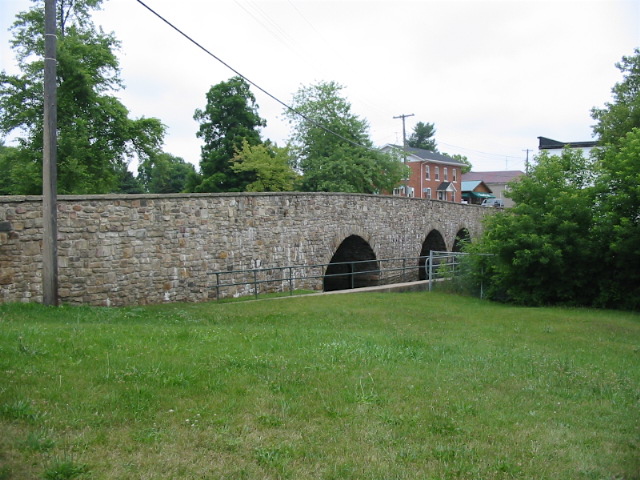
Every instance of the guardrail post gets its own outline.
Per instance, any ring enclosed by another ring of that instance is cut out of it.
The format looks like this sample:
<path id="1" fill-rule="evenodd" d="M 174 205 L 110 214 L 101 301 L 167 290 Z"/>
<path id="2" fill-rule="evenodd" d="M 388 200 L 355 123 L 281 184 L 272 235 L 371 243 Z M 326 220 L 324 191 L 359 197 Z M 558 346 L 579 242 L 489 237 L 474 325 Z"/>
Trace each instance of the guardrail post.
<path id="1" fill-rule="evenodd" d="M 289 267 L 289 289 L 290 295 L 293 295 L 293 280 L 292 276 L 293 268 L 291 267 Z"/>
<path id="2" fill-rule="evenodd" d="M 254 284 L 255 298 L 258 299 L 258 289 L 257 274 L 257 270 L 255 269 L 253 270 Z"/>
<path id="3" fill-rule="evenodd" d="M 428 274 L 429 286 L 428 291 L 430 292 L 432 291 L 433 271 L 433 250 L 430 250 L 429 254 L 428 267 Z"/>
<path id="4" fill-rule="evenodd" d="M 349 265 L 350 269 L 350 273 L 351 277 L 350 276 L 351 285 L 351 289 L 353 289 L 355 288 L 355 284 L 354 271 L 355 270 L 354 265 L 355 265 L 354 263 L 350 263 Z"/>

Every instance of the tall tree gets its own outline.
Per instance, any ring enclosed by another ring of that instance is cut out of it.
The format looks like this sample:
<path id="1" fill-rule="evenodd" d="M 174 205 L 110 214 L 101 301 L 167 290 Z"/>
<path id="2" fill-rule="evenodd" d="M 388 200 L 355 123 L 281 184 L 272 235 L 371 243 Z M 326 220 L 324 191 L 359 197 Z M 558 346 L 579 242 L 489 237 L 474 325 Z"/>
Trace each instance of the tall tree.
<path id="1" fill-rule="evenodd" d="M 302 173 L 301 187 L 302 191 L 324 191 L 366 193 L 375 193 L 392 190 L 406 174 L 404 165 L 391 157 L 374 149 L 368 133 L 368 124 L 365 120 L 352 113 L 350 104 L 342 95 L 342 86 L 334 82 L 321 82 L 307 87 L 302 86 L 294 96 L 292 104 L 293 110 L 286 109 L 284 113 L 293 127 L 290 140 L 297 169 Z"/>
<path id="2" fill-rule="evenodd" d="M 598 257 L 607 267 L 598 278 L 601 285 L 600 304 L 640 309 L 640 48 L 636 48 L 633 56 L 626 56 L 616 65 L 624 75 L 624 79 L 612 88 L 613 102 L 605 104 L 605 108 L 593 108 L 592 115 L 597 122 L 593 131 L 599 136 L 601 147 L 596 152 L 598 177 L 595 183 L 598 196 L 594 206 Z"/>
<path id="3" fill-rule="evenodd" d="M 242 149 L 244 140 L 252 147 L 261 143 L 259 128 L 266 126 L 266 121 L 259 116 L 255 97 L 251 92 L 248 84 L 243 78 L 236 76 L 225 82 L 212 86 L 206 95 L 207 105 L 203 110 L 197 109 L 193 118 L 201 124 L 196 135 L 205 141 L 201 149 L 201 159 L 200 164 L 201 176 L 195 190 L 199 192 L 233 192 L 244 191 L 247 185 L 256 179 L 252 172 L 235 172 L 232 168 L 231 162 L 237 151 Z"/>
<path id="4" fill-rule="evenodd" d="M 640 128 L 640 48 L 636 48 L 633 56 L 624 56 L 616 66 L 624 75 L 624 79 L 612 88 L 613 103 L 606 103 L 604 108 L 592 108 L 592 116 L 597 122 L 593 129 L 602 145 L 612 145 L 621 140 L 634 128 Z"/>
<path id="5" fill-rule="evenodd" d="M 434 136 L 436 131 L 433 123 L 418 122 L 415 126 L 413 132 L 407 141 L 408 146 L 414 148 L 418 148 L 435 152 L 438 152 L 437 145 Z"/>
<path id="6" fill-rule="evenodd" d="M 596 184 L 598 196 L 594 206 L 595 214 L 596 250 L 598 260 L 607 266 L 598 277 L 601 288 L 601 303 L 605 305 L 623 307 L 631 309 L 640 309 L 640 128 L 634 128 L 616 143 L 616 147 L 605 148 L 599 164 L 599 178 Z"/>
<path id="7" fill-rule="evenodd" d="M 63 193 L 101 193 L 122 191 L 127 162 L 134 156 L 142 158 L 159 149 L 164 135 L 164 127 L 159 120 L 150 118 L 130 119 L 128 109 L 112 94 L 122 87 L 117 57 L 114 52 L 120 46 L 114 36 L 96 28 L 91 20 L 90 11 L 100 8 L 102 0 L 59 0 L 57 4 L 57 41 L 58 167 L 58 192 Z M 16 75 L 0 74 L 0 131 L 5 134 L 14 131 L 20 132 L 18 153 L 8 175 L 20 180 L 12 184 L 12 193 L 41 193 L 43 110 L 42 86 L 43 82 L 44 26 L 44 6 L 42 0 L 36 0 L 31 10 L 18 14 L 12 29 L 14 35 L 12 43 L 22 74 Z"/>

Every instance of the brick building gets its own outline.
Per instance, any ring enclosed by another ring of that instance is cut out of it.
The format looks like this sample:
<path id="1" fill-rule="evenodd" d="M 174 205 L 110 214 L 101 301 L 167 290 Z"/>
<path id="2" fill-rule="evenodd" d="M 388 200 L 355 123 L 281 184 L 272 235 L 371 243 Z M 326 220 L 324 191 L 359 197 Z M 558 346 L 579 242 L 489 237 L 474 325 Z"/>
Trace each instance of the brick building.
<path id="1" fill-rule="evenodd" d="M 406 163 L 411 169 L 410 176 L 405 184 L 394 189 L 393 195 L 448 201 L 460 203 L 462 199 L 461 192 L 462 169 L 466 164 L 446 155 L 423 149 L 408 147 L 403 151 L 402 147 L 388 144 L 381 149 L 385 152 L 396 152 L 402 160 L 406 153 Z"/>

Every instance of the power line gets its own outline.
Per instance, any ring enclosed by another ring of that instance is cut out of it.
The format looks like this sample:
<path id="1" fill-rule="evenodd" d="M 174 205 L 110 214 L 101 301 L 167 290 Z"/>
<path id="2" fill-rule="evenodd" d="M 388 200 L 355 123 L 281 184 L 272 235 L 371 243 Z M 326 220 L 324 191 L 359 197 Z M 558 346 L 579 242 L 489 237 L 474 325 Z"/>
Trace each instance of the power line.
<path id="1" fill-rule="evenodd" d="M 357 147 L 373 151 L 374 149 L 360 144 L 337 133 L 307 116 L 279 99 L 257 84 L 249 79 L 195 40 L 150 7 L 141 0 L 135 0 L 150 12 L 190 42 L 233 72 L 273 100 L 283 106 L 288 110 L 299 116 L 313 125 L 336 137 Z"/>
<path id="2" fill-rule="evenodd" d="M 438 144 L 442 145 L 472 152 L 479 154 L 490 156 L 505 158 L 510 158 L 522 160 L 521 156 L 508 155 L 495 153 L 484 152 L 454 145 L 439 141 Z"/>

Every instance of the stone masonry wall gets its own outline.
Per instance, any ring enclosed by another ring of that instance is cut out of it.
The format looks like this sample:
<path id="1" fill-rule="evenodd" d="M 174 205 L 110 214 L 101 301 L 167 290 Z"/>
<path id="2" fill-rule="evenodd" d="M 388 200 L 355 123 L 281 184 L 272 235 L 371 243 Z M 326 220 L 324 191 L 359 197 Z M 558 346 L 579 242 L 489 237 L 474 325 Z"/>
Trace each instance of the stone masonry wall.
<path id="1" fill-rule="evenodd" d="M 168 301 L 204 301 L 216 298 L 214 272 L 263 267 L 329 263 L 338 246 L 350 235 L 358 235 L 368 242 L 378 258 L 419 256 L 422 244 L 431 230 L 436 229 L 442 234 L 450 251 L 457 232 L 465 227 L 474 239 L 482 233 L 482 219 L 491 209 L 436 201 L 376 195 L 279 193 L 275 194 L 218 194 L 59 196 L 58 201 L 58 256 L 60 301 L 67 304 L 122 305 L 157 303 Z M 42 301 L 42 197 L 0 197 L 0 302 Z M 296 288 L 321 288 L 321 280 L 297 283 Z M 238 287 L 231 294 L 247 293 L 245 287 Z"/>

